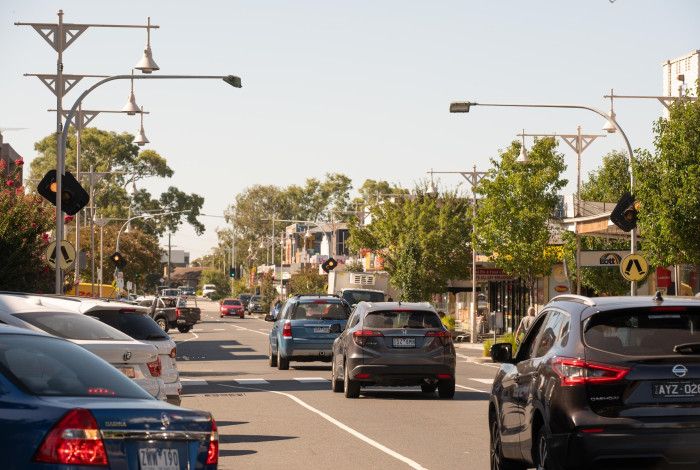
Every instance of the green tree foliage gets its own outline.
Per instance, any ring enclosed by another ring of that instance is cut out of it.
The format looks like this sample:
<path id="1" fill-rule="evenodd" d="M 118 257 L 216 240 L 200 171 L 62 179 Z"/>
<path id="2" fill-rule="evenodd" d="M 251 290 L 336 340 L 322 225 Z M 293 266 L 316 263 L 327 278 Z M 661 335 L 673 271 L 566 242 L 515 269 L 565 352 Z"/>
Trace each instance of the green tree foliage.
<path id="1" fill-rule="evenodd" d="M 274 286 L 272 272 L 268 272 L 263 274 L 262 275 L 260 281 L 260 291 L 261 301 L 265 310 L 268 310 L 276 298 L 277 298 L 278 294 Z"/>
<path id="2" fill-rule="evenodd" d="M 293 295 L 300 294 L 325 293 L 327 289 L 327 276 L 319 274 L 317 268 L 308 266 L 303 268 L 302 268 L 300 272 L 292 275 L 289 281 L 289 293 Z"/>
<path id="3" fill-rule="evenodd" d="M 228 276 L 219 270 L 209 269 L 205 269 L 201 274 L 198 288 L 201 290 L 203 285 L 208 284 L 214 284 L 216 288 L 216 293 L 211 296 L 212 300 L 217 300 L 226 297 L 230 295 L 230 284 Z"/>
<path id="4" fill-rule="evenodd" d="M 530 303 L 534 303 L 534 288 L 537 278 L 548 275 L 557 259 L 556 252 L 547 248 L 554 229 L 550 224 L 549 220 L 558 202 L 558 193 L 568 182 L 560 177 L 565 168 L 563 155 L 556 151 L 557 143 L 552 137 L 536 141 L 529 153 L 529 162 L 524 164 L 516 161 L 521 143 L 515 142 L 496 159 L 491 160 L 493 167 L 474 189 L 482 198 L 477 213 L 477 244 L 482 251 L 490 255 L 497 266 L 510 275 L 522 278 L 530 292 Z"/>
<path id="5" fill-rule="evenodd" d="M 55 209 L 38 196 L 25 195 L 23 188 L 19 186 L 21 166 L 24 162 L 20 159 L 18 165 L 13 169 L 7 168 L 4 161 L 0 159 L 0 290 L 32 292 L 53 292 L 53 270 L 50 270 L 45 258 L 45 251 L 49 242 L 48 232 L 53 228 Z"/>
<path id="6" fill-rule="evenodd" d="M 368 248 L 382 255 L 392 283 L 402 291 L 402 299 L 409 301 L 428 300 L 432 294 L 442 292 L 450 279 L 464 278 L 470 265 L 471 257 L 468 241 L 471 233 L 470 206 L 467 200 L 452 191 L 438 196 L 427 194 L 425 190 L 418 188 L 415 194 L 391 200 L 383 200 L 371 207 L 372 223 L 366 226 L 355 225 L 351 227 L 350 245 L 353 249 Z"/>
<path id="7" fill-rule="evenodd" d="M 660 118 L 654 125 L 654 153 L 646 152 L 639 156 L 635 166 L 636 178 L 634 193 L 641 206 L 639 216 L 640 231 L 644 241 L 644 249 L 652 265 L 663 266 L 682 264 L 694 264 L 700 262 L 700 238 L 698 234 L 700 215 L 700 101 L 678 100 L 670 107 L 668 119 Z"/>

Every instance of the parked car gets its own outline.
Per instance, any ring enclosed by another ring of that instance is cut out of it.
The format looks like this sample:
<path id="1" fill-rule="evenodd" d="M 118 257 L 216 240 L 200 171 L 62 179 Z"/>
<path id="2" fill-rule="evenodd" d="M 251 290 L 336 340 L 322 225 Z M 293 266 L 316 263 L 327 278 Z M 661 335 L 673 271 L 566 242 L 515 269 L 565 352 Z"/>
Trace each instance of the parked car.
<path id="1" fill-rule="evenodd" d="M 223 299 L 220 303 L 220 317 L 222 318 L 225 316 L 233 315 L 237 316 L 242 319 L 244 318 L 244 307 L 242 303 L 239 299 L 234 299 L 229 298 Z"/>
<path id="2" fill-rule="evenodd" d="M 251 313 L 265 313 L 267 309 L 266 310 L 265 306 L 262 301 L 262 297 L 258 295 L 253 295 L 250 299 L 248 306 L 248 311 Z"/>
<path id="3" fill-rule="evenodd" d="M 45 297 L 16 293 L 1 293 L 0 298 L 0 322 L 10 325 L 35 331 L 40 331 L 72 341 L 104 359 L 155 397 L 165 400 L 166 396 L 164 383 L 161 377 L 162 367 L 156 347 L 136 340 L 116 329 L 95 319 L 80 313 L 55 306 Z"/>
<path id="4" fill-rule="evenodd" d="M 532 466 L 548 469 L 585 469 L 605 467 L 658 468 L 671 464 L 683 464 L 682 468 L 698 468 L 700 464 L 700 448 L 694 444 L 700 436 L 700 300 L 692 298 L 650 296 L 589 298 L 570 294 L 553 298 L 535 319 L 513 358 L 512 346 L 500 343 L 491 348 L 492 359 L 502 364 L 493 384 L 489 407 L 492 468 L 524 469 Z"/>
<path id="5" fill-rule="evenodd" d="M 211 297 L 212 294 L 216 293 L 216 286 L 213 284 L 204 284 L 202 290 L 202 296 L 207 298 Z"/>
<path id="6" fill-rule="evenodd" d="M 282 302 L 278 301 L 270 308 L 270 309 L 269 313 L 265 316 L 265 321 L 276 321 L 282 309 L 284 304 Z"/>
<path id="7" fill-rule="evenodd" d="M 182 387 L 176 365 L 176 344 L 155 322 L 148 314 L 148 308 L 135 307 L 118 302 L 84 298 L 53 296 L 41 296 L 42 304 L 46 306 L 53 306 L 84 314 L 101 321 L 124 333 L 134 339 L 156 347 L 161 366 L 160 376 L 163 380 L 166 398 L 168 402 L 178 405 L 182 402 L 180 396 Z"/>
<path id="8" fill-rule="evenodd" d="M 180 289 L 178 288 L 162 288 L 164 289 L 160 289 L 158 293 L 160 297 L 178 297 L 181 293 Z"/>
<path id="9" fill-rule="evenodd" d="M 12 469 L 123 468 L 190 468 L 213 470 L 217 468 L 219 443 L 216 423 L 209 413 L 184 409 L 156 400 L 99 357 L 69 341 L 28 330 L 0 324 L 0 387 L 3 405 L 0 415 L 0 452 L 3 468 Z"/>
<path id="10" fill-rule="evenodd" d="M 201 310 L 196 304 L 196 299 L 193 298 L 194 306 L 187 306 L 187 300 L 177 297 L 156 297 L 154 298 L 147 298 L 139 302 L 139 306 L 146 307 L 149 309 L 149 314 L 163 331 L 168 332 L 170 328 L 176 328 L 182 333 L 188 333 L 192 328 L 201 318 Z"/>
<path id="11" fill-rule="evenodd" d="M 284 370 L 288 370 L 290 361 L 308 362 L 313 361 L 322 361 L 327 362 L 331 360 L 333 342 L 343 329 L 350 313 L 350 309 L 346 302 L 335 296 L 317 295 L 310 296 L 298 295 L 288 299 L 269 333 L 269 365 Z"/>
<path id="12" fill-rule="evenodd" d="M 385 292 L 378 290 L 351 288 L 343 288 L 340 293 L 340 297 L 344 299 L 351 307 L 362 301 L 369 302 L 384 302 L 385 298 Z"/>
<path id="13" fill-rule="evenodd" d="M 243 304 L 246 311 L 248 311 L 249 302 L 252 296 L 252 294 L 243 293 L 245 294 L 240 294 L 238 298 L 240 299 Z"/>
<path id="14" fill-rule="evenodd" d="M 196 292 L 194 287 L 193 287 L 184 286 L 179 288 L 180 292 L 180 295 L 189 296 L 195 296 Z"/>
<path id="15" fill-rule="evenodd" d="M 420 386 L 424 393 L 433 394 L 437 388 L 440 398 L 453 398 L 455 391 L 455 351 L 450 332 L 445 329 L 435 310 L 428 303 L 360 302 L 355 308 L 346 328 L 333 344 L 331 383 L 333 392 L 343 392 L 347 398 L 357 398 L 361 392 L 361 387 L 372 385 L 395 386 Z"/>

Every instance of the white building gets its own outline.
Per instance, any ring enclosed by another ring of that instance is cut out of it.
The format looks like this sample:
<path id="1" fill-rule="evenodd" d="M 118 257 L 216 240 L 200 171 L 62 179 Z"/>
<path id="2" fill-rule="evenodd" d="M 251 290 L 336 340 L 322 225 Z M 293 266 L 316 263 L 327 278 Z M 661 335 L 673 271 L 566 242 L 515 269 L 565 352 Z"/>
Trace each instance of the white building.
<path id="1" fill-rule="evenodd" d="M 190 261 L 190 253 L 183 250 L 178 250 L 172 249 L 170 256 L 170 263 L 172 268 L 179 267 L 189 267 Z M 167 247 L 164 247 L 164 252 L 161 258 L 161 263 L 168 265 L 168 254 Z"/>
<path id="2" fill-rule="evenodd" d="M 697 96 L 697 81 L 700 76 L 700 50 L 695 50 L 683 56 L 665 61 L 662 65 L 663 75 L 663 96 L 667 96 L 676 97 L 680 96 L 679 91 L 682 87 L 693 91 L 692 95 Z"/>

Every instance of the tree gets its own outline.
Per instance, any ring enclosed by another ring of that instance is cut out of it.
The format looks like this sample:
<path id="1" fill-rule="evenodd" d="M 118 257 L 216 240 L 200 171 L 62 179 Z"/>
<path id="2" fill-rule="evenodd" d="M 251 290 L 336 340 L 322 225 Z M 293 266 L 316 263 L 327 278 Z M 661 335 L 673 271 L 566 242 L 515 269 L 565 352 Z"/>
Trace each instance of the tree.
<path id="1" fill-rule="evenodd" d="M 548 248 L 554 229 L 549 222 L 559 200 L 558 193 L 568 182 L 560 177 L 565 168 L 563 154 L 556 152 L 557 142 L 552 138 L 537 140 L 529 153 L 528 163 L 517 163 L 521 143 L 515 142 L 496 159 L 490 159 L 493 166 L 475 187 L 475 192 L 483 197 L 478 208 L 476 222 L 478 239 L 477 244 L 482 251 L 489 254 L 496 265 L 510 275 L 523 279 L 530 292 L 530 303 L 534 305 L 534 287 L 538 278 L 550 274 L 552 267 L 557 261 L 556 251 Z"/>
<path id="2" fill-rule="evenodd" d="M 292 274 L 289 283 L 289 293 L 293 295 L 299 294 L 326 293 L 327 285 L 327 276 L 318 273 L 318 269 L 310 266 L 306 266 L 301 269 L 299 273 Z"/>
<path id="3" fill-rule="evenodd" d="M 635 166 L 636 180 L 634 191 L 636 198 L 641 204 L 639 212 L 639 224 L 645 252 L 652 265 L 663 266 L 682 264 L 697 264 L 700 260 L 700 238 L 698 234 L 698 222 L 700 218 L 700 101 L 677 100 L 670 106 L 668 118 L 660 118 L 654 125 L 654 153 L 643 152 L 639 155 Z"/>
<path id="4" fill-rule="evenodd" d="M 402 299 L 409 301 L 428 300 L 432 294 L 443 292 L 449 280 L 464 278 L 470 266 L 471 254 L 468 242 L 471 233 L 470 206 L 468 201 L 454 192 L 447 192 L 438 197 L 427 193 L 424 188 L 417 188 L 414 194 L 392 200 L 383 200 L 371 207 L 372 223 L 364 226 L 354 223 L 351 227 L 350 245 L 354 251 L 364 247 L 382 255 L 385 261 L 385 268 L 389 273 L 391 282 L 402 291 Z"/>
<path id="5" fill-rule="evenodd" d="M 264 309 L 269 309 L 273 302 L 277 296 L 277 292 L 274 286 L 273 277 L 272 272 L 267 272 L 262 274 L 259 285 L 260 289 L 261 302 Z"/>

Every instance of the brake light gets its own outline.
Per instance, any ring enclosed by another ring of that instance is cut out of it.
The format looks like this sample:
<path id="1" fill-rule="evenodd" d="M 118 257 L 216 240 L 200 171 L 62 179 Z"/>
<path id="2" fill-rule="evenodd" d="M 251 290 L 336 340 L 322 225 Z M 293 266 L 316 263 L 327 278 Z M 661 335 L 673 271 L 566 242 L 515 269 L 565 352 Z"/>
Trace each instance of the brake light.
<path id="1" fill-rule="evenodd" d="M 686 307 L 680 306 L 659 306 L 655 307 L 651 307 L 648 311 L 655 312 L 678 312 L 687 311 Z"/>
<path id="2" fill-rule="evenodd" d="M 589 434 L 596 433 L 600 433 L 604 432 L 604 428 L 585 428 L 581 429 L 581 432 Z"/>
<path id="3" fill-rule="evenodd" d="M 211 418 L 212 424 L 207 456 L 206 465 L 213 465 L 218 464 L 219 444 L 218 431 L 216 423 L 213 417 Z"/>
<path id="4" fill-rule="evenodd" d="M 176 357 L 176 347 L 173 347 L 169 354 L 169 357 L 175 359 Z"/>
<path id="5" fill-rule="evenodd" d="M 57 464 L 108 466 L 108 461 L 104 445 L 102 441 L 97 423 L 90 411 L 83 409 L 72 409 L 64 415 L 45 437 L 36 453 L 34 460 L 38 462 Z"/>
<path id="6" fill-rule="evenodd" d="M 552 367 L 554 371 L 560 378 L 562 386 L 573 386 L 587 384 L 596 384 L 617 382 L 623 379 L 629 371 L 629 368 L 625 368 L 614 366 L 589 362 L 579 359 L 560 357 L 555 357 L 552 362 Z"/>
<path id="7" fill-rule="evenodd" d="M 371 376 L 370 375 L 369 373 L 359 373 L 355 375 L 356 380 L 357 379 L 361 379 L 362 380 L 367 379 Z"/>
<path id="8" fill-rule="evenodd" d="M 181 316 L 181 312 L 179 308 L 176 308 L 176 318 L 179 318 Z"/>
<path id="9" fill-rule="evenodd" d="M 358 330 L 353 333 L 353 338 L 354 342 L 360 346 L 364 346 L 367 342 L 369 338 L 379 337 L 383 337 L 383 335 L 380 331 L 363 329 L 364 330 Z"/>
<path id="10" fill-rule="evenodd" d="M 289 320 L 284 323 L 283 327 L 282 336 L 286 338 L 291 338 L 292 336 L 292 330 L 291 323 Z"/>
<path id="11" fill-rule="evenodd" d="M 450 374 L 437 374 L 437 378 L 440 379 L 451 379 L 452 377 L 452 375 Z"/>
<path id="12" fill-rule="evenodd" d="M 118 311 L 121 313 L 135 313 L 136 311 L 136 309 L 130 308 L 123 308 Z"/>
<path id="13" fill-rule="evenodd" d="M 161 376 L 162 368 L 160 357 L 158 357 L 155 361 L 147 363 L 148 368 L 150 372 L 153 377 L 157 377 Z"/>
<path id="14" fill-rule="evenodd" d="M 439 338 L 443 345 L 446 345 L 450 343 L 452 339 L 451 333 L 449 331 L 445 330 L 440 330 L 438 331 L 430 331 L 426 332 L 426 337 L 435 337 Z"/>

